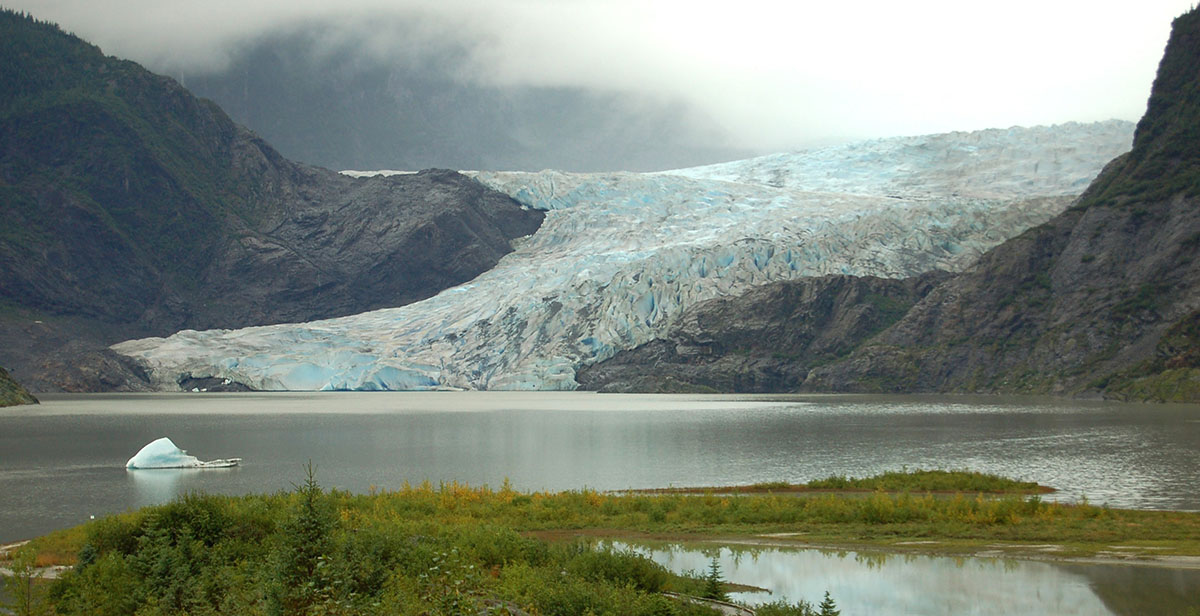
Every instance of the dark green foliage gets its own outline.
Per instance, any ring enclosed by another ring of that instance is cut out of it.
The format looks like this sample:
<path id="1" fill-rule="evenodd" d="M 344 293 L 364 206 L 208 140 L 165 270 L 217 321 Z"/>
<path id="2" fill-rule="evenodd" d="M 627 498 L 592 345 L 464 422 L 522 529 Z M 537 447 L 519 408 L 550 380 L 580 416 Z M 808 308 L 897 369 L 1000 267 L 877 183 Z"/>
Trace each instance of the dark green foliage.
<path id="1" fill-rule="evenodd" d="M 54 582 L 51 589 L 51 597 L 59 614 L 73 614 L 118 615 L 133 614 L 141 606 L 140 599 L 144 596 L 143 582 L 138 579 L 131 559 L 117 552 L 108 552 L 98 558 L 86 568 L 68 573 Z"/>
<path id="2" fill-rule="evenodd" d="M 836 609 L 836 605 L 828 591 L 826 591 L 822 600 L 818 607 L 820 616 L 839 616 L 841 611 Z"/>
<path id="3" fill-rule="evenodd" d="M 291 493 L 264 497 L 223 497 L 192 494 L 166 505 L 91 522 L 76 568 L 53 583 L 49 599 L 60 614 L 244 614 L 449 615 L 504 612 L 574 615 L 587 613 L 655 616 L 712 615 L 708 608 L 678 602 L 657 594 L 661 590 L 700 587 L 702 580 L 683 580 L 644 557 L 631 552 L 599 550 L 586 543 L 550 544 L 524 537 L 508 526 L 475 523 L 457 524 L 423 514 L 397 517 L 387 510 L 364 516 L 364 498 L 321 489 L 310 465 L 305 481 Z M 468 498 L 471 493 L 451 486 L 451 493 Z"/>
<path id="4" fill-rule="evenodd" d="M 709 567 L 704 579 L 704 586 L 703 597 L 710 599 L 725 601 L 728 600 L 728 596 L 724 589 L 724 582 L 718 558 L 714 555 L 710 561 Z"/>
<path id="5" fill-rule="evenodd" d="M 299 502 L 282 526 L 280 541 L 273 555 L 275 569 L 269 597 L 270 612 L 274 614 L 291 615 L 307 614 L 318 604 L 337 600 L 333 595 L 334 572 L 332 568 L 333 534 L 336 522 L 330 503 L 323 496 L 322 490 L 315 480 L 315 470 L 311 463 L 306 468 L 307 476 L 305 482 L 296 491 Z"/>
<path id="6" fill-rule="evenodd" d="M 773 602 L 759 605 L 755 609 L 756 616 L 818 616 L 818 612 L 809 603 L 804 601 L 800 601 L 794 604 L 789 604 L 782 601 Z"/>
<path id="7" fill-rule="evenodd" d="M 194 537 L 190 528 L 186 526 L 180 529 L 170 528 L 155 516 L 151 516 L 144 534 L 140 537 L 137 550 L 131 561 L 133 572 L 143 580 L 139 599 L 151 609 L 168 613 L 193 612 L 204 603 L 197 575 L 208 567 L 203 543 Z"/>
<path id="8" fill-rule="evenodd" d="M 575 554 L 567 563 L 566 571 L 570 574 L 592 581 L 612 583 L 617 586 L 634 588 L 647 592 L 657 592 L 663 589 L 669 579 L 669 575 L 663 568 L 644 557 L 632 552 L 598 551 L 585 544 L 579 544 Z"/>

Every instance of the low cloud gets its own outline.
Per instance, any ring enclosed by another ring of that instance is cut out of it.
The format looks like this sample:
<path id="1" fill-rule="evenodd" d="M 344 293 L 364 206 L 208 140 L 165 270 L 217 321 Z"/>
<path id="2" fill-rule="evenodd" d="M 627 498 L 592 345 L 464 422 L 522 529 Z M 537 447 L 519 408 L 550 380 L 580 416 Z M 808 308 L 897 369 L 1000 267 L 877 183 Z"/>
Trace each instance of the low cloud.
<path id="1" fill-rule="evenodd" d="M 842 139 L 1079 121 L 1140 117 L 1173 18 L 1190 8 L 1191 0 L 1148 0 L 1124 11 L 1111 11 L 1084 1 L 991 3 L 937 2 L 800 3 L 747 0 L 736 3 L 618 0 L 342 0 L 164 2 L 160 0 L 10 0 L 11 7 L 57 23 L 115 55 L 131 58 L 163 72 L 220 71 L 241 48 L 263 38 L 318 24 L 330 48 L 354 44 L 365 54 L 395 62 L 421 62 L 433 55 L 454 58 L 455 78 L 493 85 L 568 87 L 652 97 L 684 104 L 711 118 L 742 146 L 757 149 L 785 149 Z"/>

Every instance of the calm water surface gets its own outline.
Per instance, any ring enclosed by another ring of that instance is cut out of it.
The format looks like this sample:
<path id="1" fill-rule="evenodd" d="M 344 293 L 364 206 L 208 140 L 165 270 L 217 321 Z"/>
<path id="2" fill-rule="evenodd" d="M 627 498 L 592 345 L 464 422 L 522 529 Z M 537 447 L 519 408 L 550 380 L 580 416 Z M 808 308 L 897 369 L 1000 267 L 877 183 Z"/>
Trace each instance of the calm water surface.
<path id="1" fill-rule="evenodd" d="M 859 476 L 903 468 L 967 468 L 1035 481 L 1059 488 L 1058 500 L 1087 499 L 1120 507 L 1200 510 L 1200 405 L 1140 405 L 1052 400 L 954 397 L 601 395 L 586 393 L 344 393 L 84 395 L 47 395 L 40 406 L 0 410 L 0 541 L 24 538 L 80 523 L 89 517 L 164 502 L 188 490 L 235 494 L 287 490 L 303 478 L 303 464 L 313 461 L 320 484 L 357 492 L 398 488 L 406 481 L 455 481 L 498 486 L 508 477 L 516 488 L 529 490 L 602 489 L 741 484 L 779 480 L 800 482 L 836 474 Z M 163 435 L 201 459 L 243 457 L 242 467 L 224 470 L 125 471 L 124 464 L 142 445 Z"/>
<path id="2" fill-rule="evenodd" d="M 869 614 L 875 616 L 972 615 L 979 616 L 1020 614 L 1026 616 L 1181 615 L 1200 604 L 1200 571 L 1131 566 L 1076 564 L 996 559 L 939 557 L 861 552 L 687 544 L 610 542 L 612 549 L 638 551 L 675 572 L 707 572 L 711 558 L 716 558 L 725 580 L 761 588 L 768 592 L 731 593 L 732 600 L 754 605 L 777 600 L 819 602 L 828 590 L 843 614 Z"/>

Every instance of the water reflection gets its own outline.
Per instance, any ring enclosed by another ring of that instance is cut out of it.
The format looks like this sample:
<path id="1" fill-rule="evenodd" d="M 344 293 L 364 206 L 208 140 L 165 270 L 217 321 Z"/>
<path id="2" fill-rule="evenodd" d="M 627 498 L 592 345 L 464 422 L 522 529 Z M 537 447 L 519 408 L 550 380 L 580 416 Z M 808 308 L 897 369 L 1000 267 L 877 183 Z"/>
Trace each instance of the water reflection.
<path id="1" fill-rule="evenodd" d="M 1095 615 L 1176 614 L 1200 604 L 1200 571 L 1131 566 L 1066 564 L 1006 559 L 991 559 L 751 546 L 607 542 L 616 549 L 634 549 L 676 572 L 704 572 L 715 556 L 727 581 L 763 588 L 770 592 L 732 592 L 733 599 L 753 605 L 780 599 L 819 602 L 828 589 L 844 614 L 906 615 L 939 614 Z"/>
<path id="2" fill-rule="evenodd" d="M 181 495 L 201 487 L 200 479 L 214 476 L 227 477 L 239 469 L 233 468 L 194 469 L 126 469 L 126 477 L 132 485 L 133 507 L 138 508 L 166 503 Z"/>

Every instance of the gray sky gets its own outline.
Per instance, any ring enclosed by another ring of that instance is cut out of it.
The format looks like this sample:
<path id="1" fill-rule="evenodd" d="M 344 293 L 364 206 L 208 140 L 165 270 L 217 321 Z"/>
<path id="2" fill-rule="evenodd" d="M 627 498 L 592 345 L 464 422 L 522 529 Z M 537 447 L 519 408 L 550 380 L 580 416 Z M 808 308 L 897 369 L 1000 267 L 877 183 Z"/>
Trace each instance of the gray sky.
<path id="1" fill-rule="evenodd" d="M 235 49 L 262 36 L 319 22 L 327 23 L 330 42 L 360 41 L 365 52 L 402 62 L 420 62 L 424 53 L 466 50 L 456 78 L 498 85 L 562 86 L 641 94 L 686 103 L 707 114 L 745 148 L 779 150 L 847 139 L 1118 118 L 1136 121 L 1142 114 L 1173 18 L 1189 9 L 1194 0 L 1051 0 L 991 2 L 926 0 L 830 2 L 743 0 L 345 0 L 186 0 L 4 0 L 6 5 L 52 22 L 102 47 L 106 53 L 136 60 L 155 70 L 197 72 L 221 69 Z"/>

